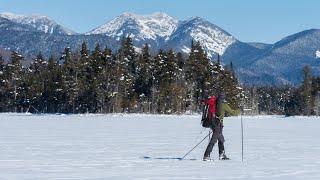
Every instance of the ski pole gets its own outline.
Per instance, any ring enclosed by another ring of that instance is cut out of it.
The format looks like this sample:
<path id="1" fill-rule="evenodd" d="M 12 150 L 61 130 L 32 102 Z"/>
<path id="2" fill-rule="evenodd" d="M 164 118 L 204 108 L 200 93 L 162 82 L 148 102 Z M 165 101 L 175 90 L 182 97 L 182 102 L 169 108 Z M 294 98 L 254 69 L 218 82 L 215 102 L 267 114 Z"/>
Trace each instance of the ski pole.
<path id="1" fill-rule="evenodd" d="M 208 135 L 205 137 L 195 146 L 186 154 L 179 160 L 182 160 L 191 152 L 200 144 L 209 136 L 211 136 L 209 135 L 213 132 L 211 130 Z"/>

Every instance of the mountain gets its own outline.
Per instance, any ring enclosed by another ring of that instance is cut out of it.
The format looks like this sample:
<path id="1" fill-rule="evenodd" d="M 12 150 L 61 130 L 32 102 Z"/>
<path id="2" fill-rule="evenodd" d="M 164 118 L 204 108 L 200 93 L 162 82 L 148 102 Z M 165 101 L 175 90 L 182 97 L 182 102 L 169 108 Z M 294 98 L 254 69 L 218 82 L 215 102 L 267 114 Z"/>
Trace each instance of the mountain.
<path id="1" fill-rule="evenodd" d="M 96 35 L 96 34 L 108 36 L 113 38 L 120 42 L 123 37 L 131 37 L 136 47 L 142 47 L 146 42 L 151 46 L 150 50 L 155 53 L 168 41 L 170 36 L 177 26 L 179 21 L 171 17 L 164 13 L 157 12 L 150 15 L 138 15 L 131 13 L 125 13 L 121 15 L 101 26 L 85 34 L 88 35 Z"/>
<path id="2" fill-rule="evenodd" d="M 246 42 L 247 44 L 256 48 L 261 49 L 267 49 L 272 47 L 272 44 L 269 44 L 257 42 Z"/>
<path id="3" fill-rule="evenodd" d="M 164 13 L 158 12 L 149 15 L 138 15 L 131 13 L 125 13 L 112 20 L 101 26 L 85 34 L 87 35 L 96 34 L 104 34 L 116 38 L 121 38 L 124 36 L 132 36 L 133 39 L 142 40 L 151 39 L 155 40 L 158 38 L 162 38 L 167 39 L 172 33 L 175 29 L 179 21 L 171 17 Z"/>
<path id="4" fill-rule="evenodd" d="M 112 38 L 100 35 L 92 35 L 90 36 L 78 34 L 67 35 L 68 32 L 57 31 L 60 29 L 66 29 L 59 25 L 48 32 L 36 28 L 25 21 L 17 20 L 20 15 L 14 16 L 12 14 L 10 19 L 9 17 L 2 14 L 0 17 L 0 47 L 7 49 L 14 50 L 27 55 L 28 56 L 35 56 L 40 52 L 47 57 L 52 55 L 59 56 L 63 52 L 66 47 L 69 47 L 77 52 L 81 47 L 81 43 L 86 42 L 89 48 L 93 49 L 98 42 L 102 48 L 108 45 L 112 48 L 115 49 L 119 48 L 119 43 Z M 28 17 L 33 17 L 31 16 L 25 16 Z"/>
<path id="5" fill-rule="evenodd" d="M 301 82 L 302 74 L 302 70 L 304 66 L 310 66 L 313 70 L 314 74 L 320 75 L 320 62 L 316 55 L 320 48 L 320 29 L 311 29 L 287 37 L 274 44 L 271 48 L 266 51 L 259 57 L 255 59 L 253 64 L 247 68 L 258 74 L 259 74 L 259 78 L 262 83 L 266 83 L 266 76 L 269 76 L 270 84 L 282 84 L 291 83 L 296 84 Z"/>
<path id="6" fill-rule="evenodd" d="M 75 34 L 74 32 L 66 28 L 65 28 L 58 24 L 56 22 L 45 16 L 35 15 L 20 15 L 9 13 L 0 13 L 0 17 L 6 19 L 7 19 L 18 24 L 29 26 L 36 30 L 41 31 L 45 33 L 53 34 L 58 35 L 58 34 L 71 35 Z"/>
<path id="7" fill-rule="evenodd" d="M 222 55 L 229 45 L 235 42 L 235 38 L 225 31 L 217 26 L 201 18 L 197 17 L 184 21 L 177 20 L 164 13 L 158 12 L 149 15 L 138 15 L 130 13 L 125 13 L 97 28 L 85 34 L 87 35 L 100 34 L 112 37 L 118 40 L 128 36 L 132 38 L 134 43 L 137 47 L 141 47 L 146 43 L 150 44 L 152 51 L 157 52 L 160 48 L 165 49 L 172 48 L 177 51 L 181 51 L 188 53 L 190 49 L 191 41 L 200 41 L 202 45 L 207 52 L 209 57 L 215 56 L 218 54 Z"/>
<path id="8" fill-rule="evenodd" d="M 9 20 L 10 19 L 4 18 L 0 16 L 0 31 L 6 31 L 12 33 L 10 32 L 14 32 L 21 31 L 19 32 L 28 31 L 38 31 L 31 27 L 26 25 L 14 22 Z M 1 34 L 3 39 L 4 38 L 6 37 L 2 35 L 4 34 Z"/>
<path id="9" fill-rule="evenodd" d="M 181 50 L 186 53 L 189 53 L 192 40 L 201 42 L 201 44 L 206 51 L 209 57 L 213 57 L 213 56 L 218 54 L 223 55 L 226 49 L 232 44 L 237 41 L 234 37 L 219 27 L 199 17 L 195 17 L 185 21 L 180 22 L 176 29 L 172 34 L 169 39 L 170 39 L 166 46 L 171 47 L 177 50 Z"/>
<path id="10" fill-rule="evenodd" d="M 0 13 L 0 47 L 6 49 L 14 50 L 27 55 L 34 56 L 40 52 L 47 57 L 51 55 L 60 56 L 66 47 L 70 47 L 74 51 L 80 51 L 82 42 L 86 42 L 89 49 L 93 49 L 98 42 L 101 48 L 107 46 L 115 52 L 120 47 L 122 38 L 129 36 L 133 39 L 133 43 L 137 49 L 141 48 L 145 43 L 149 44 L 151 53 L 156 54 L 160 48 L 166 50 L 172 48 L 177 52 L 189 53 L 192 40 L 199 41 L 211 59 L 215 60 L 218 54 L 221 56 L 221 61 L 224 65 L 232 63 L 240 81 L 246 84 L 259 84 L 264 85 L 285 84 L 289 83 L 294 84 L 300 83 L 302 75 L 301 73 L 304 66 L 310 66 L 316 75 L 320 74 L 320 30 L 314 29 L 304 31 L 287 37 L 274 44 L 266 44 L 257 42 L 253 42 L 248 43 L 240 41 L 226 31 L 214 24 L 204 19 L 197 17 L 182 21 L 175 19 L 164 13 L 158 12 L 150 15 L 138 15 L 131 13 L 125 13 L 84 34 L 77 34 L 63 27 L 45 16 L 31 15 L 17 15 L 9 13 Z"/>

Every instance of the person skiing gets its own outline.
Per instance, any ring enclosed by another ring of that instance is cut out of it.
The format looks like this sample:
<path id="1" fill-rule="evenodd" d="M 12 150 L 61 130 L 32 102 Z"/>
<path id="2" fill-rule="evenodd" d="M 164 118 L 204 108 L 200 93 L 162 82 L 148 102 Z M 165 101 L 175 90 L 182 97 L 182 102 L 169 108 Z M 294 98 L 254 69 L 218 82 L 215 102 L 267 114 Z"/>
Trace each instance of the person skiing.
<path id="1" fill-rule="evenodd" d="M 225 140 L 223 134 L 223 120 L 226 113 L 233 116 L 241 114 L 240 113 L 240 109 L 233 110 L 225 101 L 226 95 L 224 92 L 221 92 L 218 97 L 216 101 L 217 105 L 216 116 L 212 123 L 213 124 L 209 127 L 212 129 L 212 136 L 206 149 L 204 154 L 203 161 L 211 161 L 210 156 L 210 155 L 215 144 L 218 140 L 219 155 L 219 159 L 222 160 L 229 160 L 225 153 L 224 144 Z"/>

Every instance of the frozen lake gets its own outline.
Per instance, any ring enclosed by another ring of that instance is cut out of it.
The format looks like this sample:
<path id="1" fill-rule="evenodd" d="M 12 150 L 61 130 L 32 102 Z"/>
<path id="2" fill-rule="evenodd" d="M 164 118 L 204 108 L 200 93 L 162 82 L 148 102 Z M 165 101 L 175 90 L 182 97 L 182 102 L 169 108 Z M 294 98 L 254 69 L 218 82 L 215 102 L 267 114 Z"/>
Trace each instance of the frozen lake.
<path id="1" fill-rule="evenodd" d="M 203 162 L 202 157 L 208 141 L 206 140 L 202 143 L 182 161 L 169 158 L 181 158 L 209 133 L 207 129 L 201 133 L 200 116 L 147 115 L 40 115 L 2 113 L 0 117 L 0 179 L 11 180 L 29 179 L 27 180 L 90 179 L 96 180 L 113 179 L 235 179 L 245 180 L 249 179 L 314 180 L 320 180 L 320 118 L 312 117 L 293 117 L 269 116 L 243 117 L 244 127 L 244 162 L 241 161 L 241 117 L 226 118 L 224 132 L 226 140 L 225 146 L 227 155 L 233 160 L 227 161 L 218 161 L 217 145 L 210 156 L 216 160 L 212 162 Z M 150 157 L 148 160 L 142 157 Z"/>

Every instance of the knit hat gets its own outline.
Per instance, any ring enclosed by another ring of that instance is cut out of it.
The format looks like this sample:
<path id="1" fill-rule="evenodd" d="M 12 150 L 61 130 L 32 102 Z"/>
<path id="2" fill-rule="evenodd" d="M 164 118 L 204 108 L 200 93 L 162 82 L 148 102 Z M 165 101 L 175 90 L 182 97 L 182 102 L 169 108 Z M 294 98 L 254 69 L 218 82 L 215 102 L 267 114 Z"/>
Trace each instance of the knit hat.
<path id="1" fill-rule="evenodd" d="M 225 99 L 226 97 L 226 96 L 225 92 L 221 92 L 219 95 L 220 100 L 221 99 Z"/>

